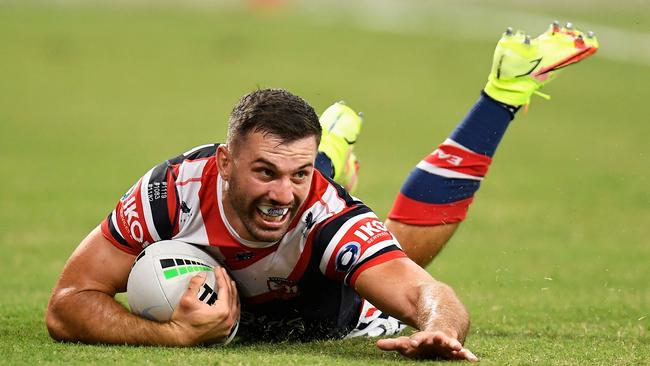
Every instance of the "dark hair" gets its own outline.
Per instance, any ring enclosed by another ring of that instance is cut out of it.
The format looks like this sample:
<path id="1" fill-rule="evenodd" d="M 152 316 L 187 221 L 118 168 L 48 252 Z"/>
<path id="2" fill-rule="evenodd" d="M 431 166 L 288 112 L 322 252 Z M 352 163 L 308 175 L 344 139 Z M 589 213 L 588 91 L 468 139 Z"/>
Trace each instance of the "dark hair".
<path id="1" fill-rule="evenodd" d="M 284 143 L 288 143 L 311 136 L 315 136 L 317 145 L 320 141 L 322 130 L 317 116 L 313 108 L 303 99 L 283 89 L 258 89 L 242 97 L 230 114 L 227 140 L 228 144 L 234 147 L 251 132 L 260 132 L 278 137 Z"/>

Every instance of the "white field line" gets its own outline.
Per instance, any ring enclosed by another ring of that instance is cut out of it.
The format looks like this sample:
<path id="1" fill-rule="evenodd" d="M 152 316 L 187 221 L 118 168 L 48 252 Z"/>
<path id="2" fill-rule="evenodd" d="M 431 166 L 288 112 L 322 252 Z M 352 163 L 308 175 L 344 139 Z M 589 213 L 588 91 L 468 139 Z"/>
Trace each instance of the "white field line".
<path id="1" fill-rule="evenodd" d="M 481 40 L 496 41 L 508 25 L 516 29 L 525 29 L 534 36 L 545 30 L 553 19 L 548 17 L 528 12 L 471 4 L 446 1 L 409 1 L 381 0 L 331 1 L 314 0 L 301 2 L 298 9 L 318 22 L 329 23 L 339 22 L 346 19 L 352 21 L 363 29 L 386 32 L 430 35 Z M 643 65 L 650 65 L 650 33 L 636 32 L 582 21 L 578 19 L 557 19 L 564 22 L 571 21 L 581 30 L 593 30 L 602 46 L 597 56 L 607 59 Z"/>

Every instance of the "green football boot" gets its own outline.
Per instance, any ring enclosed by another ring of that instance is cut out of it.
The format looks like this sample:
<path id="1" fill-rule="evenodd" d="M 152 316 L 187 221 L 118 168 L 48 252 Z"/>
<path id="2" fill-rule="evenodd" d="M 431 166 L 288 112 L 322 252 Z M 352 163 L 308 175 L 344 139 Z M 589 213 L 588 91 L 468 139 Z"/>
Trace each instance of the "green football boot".
<path id="1" fill-rule="evenodd" d="M 356 141 L 359 135 L 363 121 L 363 115 L 356 112 L 342 102 L 337 102 L 326 109 L 320 117 L 320 122 L 323 130 L 319 147 L 319 151 L 325 153 L 330 159 L 334 168 L 334 175 L 333 179 L 344 187 L 348 192 L 353 193 L 356 188 L 359 168 L 359 163 L 353 151 L 353 145 Z"/>
<path id="2" fill-rule="evenodd" d="M 595 53 L 599 49 L 599 44 L 593 32 L 584 33 L 576 29 L 569 22 L 562 28 L 556 20 L 550 26 L 548 30 L 536 38 L 532 39 L 522 31 L 513 32 L 512 28 L 508 28 L 499 41 L 495 50 L 491 72 L 484 90 L 492 98 L 503 103 L 514 106 L 529 105 L 532 94 L 537 94 L 549 100 L 549 96 L 537 91 L 544 85 L 553 79 L 557 74 L 558 70 L 582 60 Z"/>

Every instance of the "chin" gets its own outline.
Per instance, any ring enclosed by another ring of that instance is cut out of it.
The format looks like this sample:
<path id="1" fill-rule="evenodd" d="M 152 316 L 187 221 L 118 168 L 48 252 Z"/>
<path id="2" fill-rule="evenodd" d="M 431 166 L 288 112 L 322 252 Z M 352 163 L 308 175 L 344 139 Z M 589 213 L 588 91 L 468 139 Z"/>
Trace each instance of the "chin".
<path id="1" fill-rule="evenodd" d="M 287 233 L 287 229 L 283 228 L 282 230 L 272 231 L 258 230 L 255 236 L 257 237 L 259 241 L 268 242 L 275 242 L 281 240 L 286 233 Z"/>

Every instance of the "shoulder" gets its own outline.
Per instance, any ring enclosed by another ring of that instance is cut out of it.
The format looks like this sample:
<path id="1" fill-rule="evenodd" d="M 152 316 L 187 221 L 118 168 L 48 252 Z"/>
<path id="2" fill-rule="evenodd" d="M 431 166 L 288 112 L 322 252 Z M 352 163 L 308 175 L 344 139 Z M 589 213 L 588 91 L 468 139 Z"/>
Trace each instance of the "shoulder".
<path id="1" fill-rule="evenodd" d="M 359 199 L 351 195 L 340 185 L 330 178 L 324 175 L 317 170 L 315 170 L 312 180 L 312 186 L 310 194 L 312 200 L 317 199 L 317 200 L 326 199 L 335 199 L 340 201 L 347 206 L 352 206 L 363 203 Z"/>
<path id="2" fill-rule="evenodd" d="M 197 160 L 206 159 L 210 158 L 215 156 L 219 143 L 213 143 L 197 146 L 173 158 L 168 160 L 169 163 L 174 164 L 179 164 L 186 161 L 188 162 Z"/>

